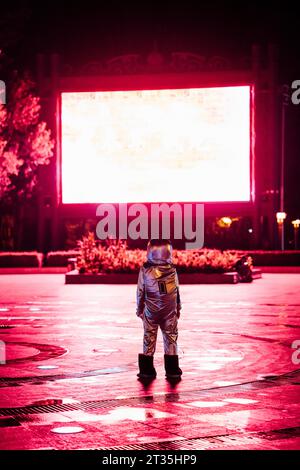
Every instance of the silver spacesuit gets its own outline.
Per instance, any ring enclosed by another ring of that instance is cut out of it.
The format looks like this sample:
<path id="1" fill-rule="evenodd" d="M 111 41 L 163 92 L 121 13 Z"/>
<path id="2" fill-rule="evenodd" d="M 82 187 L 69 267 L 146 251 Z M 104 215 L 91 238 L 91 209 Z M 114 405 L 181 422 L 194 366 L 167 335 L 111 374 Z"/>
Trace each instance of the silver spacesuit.
<path id="1" fill-rule="evenodd" d="M 153 356 L 155 352 L 158 328 L 160 327 L 163 337 L 165 355 L 177 355 L 177 341 L 178 335 L 177 322 L 180 315 L 181 303 L 180 304 L 179 285 L 176 269 L 172 263 L 172 247 L 170 243 L 160 244 L 153 241 L 148 243 L 147 252 L 147 261 L 140 269 L 137 288 L 137 309 L 136 314 L 143 319 L 144 330 L 143 353 L 148 356 Z"/>

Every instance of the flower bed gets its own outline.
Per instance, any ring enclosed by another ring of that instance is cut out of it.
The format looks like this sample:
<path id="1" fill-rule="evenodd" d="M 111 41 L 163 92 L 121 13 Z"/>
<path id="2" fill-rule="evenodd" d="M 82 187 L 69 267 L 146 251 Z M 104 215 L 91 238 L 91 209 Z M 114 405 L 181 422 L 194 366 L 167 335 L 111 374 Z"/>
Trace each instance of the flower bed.
<path id="1" fill-rule="evenodd" d="M 230 250 L 222 252 L 218 250 L 198 250 L 185 252 L 184 250 L 174 250 L 174 259 L 177 265 L 178 270 L 192 272 L 196 272 L 200 270 L 204 272 L 223 272 L 224 261 L 230 264 L 233 259 L 239 258 L 245 255 L 249 255 L 252 259 L 254 266 L 300 266 L 300 251 L 268 251 L 260 250 L 250 251 Z M 110 250 L 102 252 L 98 260 L 101 260 L 103 268 L 99 272 L 135 272 L 145 260 L 146 256 L 145 250 L 126 250 L 126 259 L 119 262 L 120 256 L 115 259 L 115 271 L 109 263 L 115 254 Z M 54 267 L 68 267 L 70 257 L 75 259 L 80 255 L 80 250 L 70 250 L 68 251 L 61 251 L 49 252 L 44 260 L 45 266 Z M 221 254 L 223 259 L 219 259 Z M 89 267 L 86 272 L 89 272 Z"/>
<path id="2" fill-rule="evenodd" d="M 174 250 L 173 255 L 173 260 L 178 272 L 181 273 L 221 273 L 229 272 L 233 270 L 235 265 L 241 256 L 235 252 L 215 250 L 213 249 L 203 249 L 199 250 Z"/>
<path id="3" fill-rule="evenodd" d="M 90 233 L 79 242 L 79 253 L 76 267 L 80 275 L 81 274 L 112 273 L 137 273 L 139 269 L 146 260 L 146 251 L 138 249 L 134 250 L 129 250 L 125 242 L 121 241 L 111 240 L 104 245 L 97 243 L 92 232 Z M 173 250 L 173 261 L 177 268 L 179 273 L 183 272 L 188 273 L 224 273 L 234 270 L 234 266 L 241 257 L 241 255 L 234 252 L 205 249 L 199 250 Z"/>

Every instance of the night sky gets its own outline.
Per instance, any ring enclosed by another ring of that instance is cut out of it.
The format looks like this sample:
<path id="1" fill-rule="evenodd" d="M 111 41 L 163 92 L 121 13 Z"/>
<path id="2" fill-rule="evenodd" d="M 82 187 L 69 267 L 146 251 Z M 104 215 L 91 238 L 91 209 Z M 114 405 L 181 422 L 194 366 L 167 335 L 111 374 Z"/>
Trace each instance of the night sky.
<path id="1" fill-rule="evenodd" d="M 300 79 L 300 40 L 300 9 L 294 1 L 261 2 L 205 1 L 150 1 L 130 2 L 113 0 L 94 2 L 86 0 L 78 2 L 53 2 L 40 1 L 6 2 L 1 4 L 0 32 L 0 48 L 16 69 L 22 70 L 28 68 L 34 70 L 36 53 L 41 52 L 47 53 L 56 52 L 60 54 L 64 63 L 79 66 L 91 61 L 107 59 L 126 53 L 135 53 L 148 54 L 156 41 L 161 52 L 167 54 L 173 51 L 188 51 L 206 55 L 223 55 L 233 60 L 237 57 L 251 55 L 251 44 L 256 42 L 265 47 L 270 42 L 277 44 L 279 48 L 280 82 L 290 85 L 293 80 Z M 300 217 L 300 201 L 298 188 L 300 179 L 300 106 L 290 104 L 287 114 L 286 179 L 288 183 L 286 198 L 287 211 L 290 211 L 292 217 Z"/>
<path id="2" fill-rule="evenodd" d="M 296 9 L 295 2 L 281 0 L 276 2 L 208 1 L 153 1 L 135 2 L 114 0 L 94 2 L 87 0 L 79 2 L 37 1 L 17 1 L 11 1 L 1 5 L 0 40 L 9 45 L 17 60 L 29 65 L 37 52 L 59 52 L 66 62 L 83 63 L 100 58 L 107 58 L 124 53 L 146 53 L 152 48 L 154 40 L 158 41 L 159 47 L 162 52 L 181 50 L 194 51 L 205 55 L 214 54 L 232 56 L 249 53 L 250 45 L 255 42 L 265 45 L 270 41 L 280 45 L 281 70 L 283 78 L 290 80 L 300 67 L 297 57 L 300 26 L 300 8 Z"/>

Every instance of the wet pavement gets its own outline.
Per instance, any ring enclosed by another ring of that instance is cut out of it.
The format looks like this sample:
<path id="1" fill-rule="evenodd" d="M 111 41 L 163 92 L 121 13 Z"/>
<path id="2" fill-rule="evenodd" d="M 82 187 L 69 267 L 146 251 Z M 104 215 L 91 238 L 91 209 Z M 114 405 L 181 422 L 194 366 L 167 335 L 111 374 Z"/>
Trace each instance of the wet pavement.
<path id="1" fill-rule="evenodd" d="M 2 354 L 6 353 L 6 364 L 0 365 L 0 449 L 7 449 L 262 449 L 300 449 L 300 274 L 264 274 L 263 278 L 250 284 L 224 285 L 181 285 L 183 309 L 179 325 L 179 353 L 183 376 L 179 383 L 169 383 L 164 377 L 162 339 L 159 335 L 155 363 L 158 375 L 152 383 L 144 384 L 137 380 L 137 356 L 142 346 L 142 323 L 135 315 L 135 285 L 65 285 L 63 274 L 24 275 L 0 275 L 0 333 Z"/>

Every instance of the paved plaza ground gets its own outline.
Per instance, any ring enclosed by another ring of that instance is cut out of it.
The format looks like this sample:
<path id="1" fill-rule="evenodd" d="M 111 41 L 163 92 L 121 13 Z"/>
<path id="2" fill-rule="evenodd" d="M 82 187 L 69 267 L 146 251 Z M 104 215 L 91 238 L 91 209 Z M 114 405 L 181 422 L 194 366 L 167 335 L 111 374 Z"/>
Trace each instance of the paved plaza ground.
<path id="1" fill-rule="evenodd" d="M 0 449 L 256 449 L 300 449 L 300 274 L 267 274 L 250 284 L 224 285 L 181 285 L 183 309 L 179 325 L 179 353 L 183 376 L 179 383 L 169 383 L 164 377 L 162 339 L 159 335 L 155 361 L 158 377 L 151 384 L 143 384 L 137 380 L 137 357 L 142 345 L 142 323 L 135 315 L 135 285 L 64 285 L 64 274 L 20 275 L 0 275 L 0 332 L 2 355 L 6 352 L 6 364 L 0 365 Z M 79 432 L 65 433 L 70 426 Z"/>

